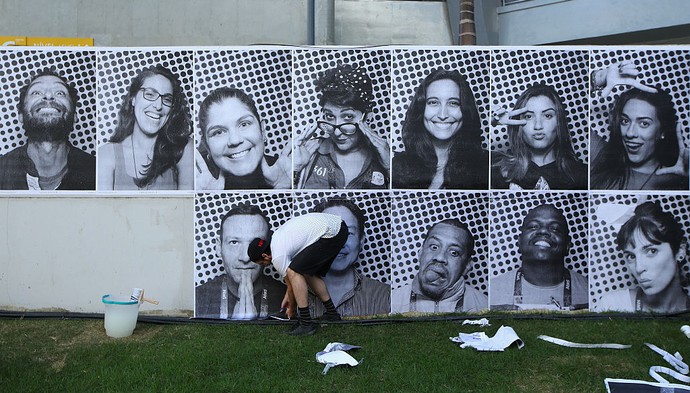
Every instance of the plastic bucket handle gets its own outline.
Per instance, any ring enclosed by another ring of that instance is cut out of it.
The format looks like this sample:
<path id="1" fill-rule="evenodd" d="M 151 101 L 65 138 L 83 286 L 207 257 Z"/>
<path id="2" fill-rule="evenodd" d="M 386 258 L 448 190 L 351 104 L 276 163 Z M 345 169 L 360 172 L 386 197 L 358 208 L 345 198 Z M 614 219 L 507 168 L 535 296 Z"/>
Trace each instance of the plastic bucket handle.
<path id="1" fill-rule="evenodd" d="M 121 302 L 123 301 L 116 301 L 108 299 L 111 295 L 107 294 L 102 296 L 102 301 L 104 304 L 125 305 L 132 305 L 140 303 L 136 300 L 130 301 Z"/>

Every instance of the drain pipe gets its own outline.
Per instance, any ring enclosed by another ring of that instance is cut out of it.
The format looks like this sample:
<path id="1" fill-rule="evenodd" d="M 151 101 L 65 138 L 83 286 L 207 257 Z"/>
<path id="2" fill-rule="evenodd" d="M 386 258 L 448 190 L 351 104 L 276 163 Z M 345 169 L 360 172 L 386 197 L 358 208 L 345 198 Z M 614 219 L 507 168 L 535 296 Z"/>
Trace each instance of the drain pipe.
<path id="1" fill-rule="evenodd" d="M 310 14 L 308 16 L 309 20 L 310 38 L 310 45 L 335 45 L 335 33 L 334 29 L 335 21 L 335 0 L 309 0 L 308 2 Z"/>
<path id="2" fill-rule="evenodd" d="M 307 23 L 308 27 L 307 36 L 308 45 L 315 45 L 315 0 L 308 0 L 307 5 Z"/>

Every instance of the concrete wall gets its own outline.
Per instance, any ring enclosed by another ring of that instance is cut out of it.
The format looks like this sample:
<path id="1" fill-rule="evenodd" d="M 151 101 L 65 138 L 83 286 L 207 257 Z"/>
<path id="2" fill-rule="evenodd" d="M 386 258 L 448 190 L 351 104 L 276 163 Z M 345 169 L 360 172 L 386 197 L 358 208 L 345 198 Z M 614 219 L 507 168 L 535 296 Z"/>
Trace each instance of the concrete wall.
<path id="1" fill-rule="evenodd" d="M 534 0 L 527 2 L 498 8 L 499 36 L 498 45 L 534 45 L 558 42 L 660 28 L 686 24 L 690 24 L 690 1 L 684 0 Z"/>
<path id="2" fill-rule="evenodd" d="M 335 43 L 339 45 L 374 45 L 397 44 L 441 45 L 453 45 L 453 40 L 447 8 L 445 2 L 386 1 L 336 0 L 335 5 Z M 451 23 L 459 23 L 454 19 Z"/>
<path id="3" fill-rule="evenodd" d="M 1 0 L 0 5 L 0 35 L 23 36 L 94 37 L 96 46 L 166 46 L 189 45 L 245 45 L 261 43 L 291 44 L 302 45 L 307 44 L 307 0 L 75 0 Z"/>
<path id="4" fill-rule="evenodd" d="M 46 197 L 0 197 L 0 213 L 2 217 L 0 228 L 0 310 L 48 310 L 59 309 L 76 312 L 104 312 L 100 297 L 107 293 L 129 293 L 133 287 L 144 288 L 146 296 L 161 301 L 159 306 L 144 304 L 141 312 L 152 311 L 167 315 L 188 314 L 193 310 L 193 271 L 194 257 L 193 196 L 180 197 L 106 197 L 102 196 Z"/>
<path id="5" fill-rule="evenodd" d="M 309 45 L 308 0 L 302 0 L 37 0 L 1 0 L 0 5 L 0 36 L 93 37 L 97 46 L 159 46 L 280 44 Z M 445 2 L 383 1 L 361 0 L 316 0 L 316 17 L 327 20 L 317 20 L 315 43 L 319 45 L 334 44 L 343 45 L 423 44 L 428 45 L 451 45 L 452 41 Z M 331 19 L 323 18 L 330 13 Z"/>

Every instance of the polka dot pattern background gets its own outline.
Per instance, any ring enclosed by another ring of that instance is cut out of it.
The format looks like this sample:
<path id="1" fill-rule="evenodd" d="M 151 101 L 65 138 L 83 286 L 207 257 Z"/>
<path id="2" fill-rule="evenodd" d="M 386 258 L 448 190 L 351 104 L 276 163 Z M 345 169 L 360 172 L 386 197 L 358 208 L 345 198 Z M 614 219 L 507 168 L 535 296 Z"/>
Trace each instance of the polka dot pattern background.
<path id="1" fill-rule="evenodd" d="M 294 51 L 293 88 L 294 132 L 298 134 L 310 129 L 318 118 L 321 109 L 318 103 L 319 96 L 315 88 L 316 79 L 319 73 L 335 67 L 340 63 L 366 68 L 368 76 L 372 79 L 374 100 L 374 106 L 372 110 L 372 129 L 383 137 L 389 137 L 390 123 L 390 72 L 391 50 L 359 50 L 298 50 Z"/>
<path id="2" fill-rule="evenodd" d="M 314 206 L 327 198 L 332 198 L 348 200 L 356 204 L 364 213 L 366 220 L 363 243 L 359 258 L 355 266 L 363 275 L 388 284 L 390 276 L 390 224 L 391 198 L 389 193 L 373 192 L 344 192 L 336 193 L 330 192 L 326 193 L 322 192 L 301 192 L 294 194 L 295 209 L 293 214 L 297 216 L 312 211 Z"/>
<path id="3" fill-rule="evenodd" d="M 590 267 L 591 274 L 589 279 L 590 287 L 590 306 L 593 311 L 597 311 L 597 303 L 603 294 L 612 291 L 637 287 L 635 280 L 625 265 L 622 253 L 617 249 L 615 241 L 619 227 L 615 227 L 601 218 L 597 210 L 604 204 L 618 204 L 630 206 L 633 211 L 638 204 L 645 201 L 658 202 L 664 211 L 670 212 L 683 227 L 686 241 L 690 238 L 690 196 L 686 194 L 647 194 L 643 195 L 619 194 L 591 194 L 590 199 L 590 256 L 591 260 Z M 681 263 L 681 283 L 687 283 L 690 278 L 690 264 L 687 257 Z M 690 289 L 686 287 L 686 292 Z"/>
<path id="4" fill-rule="evenodd" d="M 491 205 L 490 238 L 491 264 L 490 269 L 492 278 L 518 268 L 520 263 L 518 247 L 518 237 L 522 223 L 529 210 L 542 204 L 550 204 L 561 210 L 568 224 L 571 245 L 565 260 L 565 267 L 588 276 L 588 218 L 587 214 L 588 198 L 586 193 L 521 193 L 505 192 L 492 194 Z"/>
<path id="5" fill-rule="evenodd" d="M 402 140 L 402 128 L 407 111 L 415 95 L 415 91 L 430 72 L 439 68 L 450 70 L 456 70 L 466 77 L 473 92 L 481 120 L 482 129 L 485 130 L 482 147 L 488 151 L 489 142 L 490 100 L 489 96 L 490 86 L 490 51 L 486 50 L 402 50 L 398 49 L 393 51 L 392 70 L 392 118 L 391 122 L 392 134 L 391 147 L 394 152 L 401 152 L 405 150 Z"/>
<path id="6" fill-rule="evenodd" d="M 570 51 L 556 50 L 494 50 L 492 54 L 492 106 L 503 107 L 512 110 L 516 100 L 528 87 L 536 83 L 543 83 L 554 87 L 563 101 L 566 111 L 572 143 L 576 155 L 581 162 L 587 163 L 589 131 L 588 117 L 589 109 L 589 53 L 585 50 Z M 492 128 L 492 151 L 505 151 L 509 148 L 508 141 L 507 126 L 500 125 Z"/>
<path id="7" fill-rule="evenodd" d="M 260 116 L 265 125 L 264 134 L 267 140 L 265 154 L 276 155 L 286 146 L 290 144 L 292 108 L 291 104 L 292 82 L 292 53 L 288 50 L 220 50 L 216 51 L 198 51 L 195 71 L 197 88 L 194 95 L 196 104 L 194 117 L 196 126 L 197 143 L 200 139 L 201 131 L 198 127 L 198 109 L 203 100 L 214 90 L 220 87 L 234 87 L 242 90 L 253 98 Z"/>
<path id="8" fill-rule="evenodd" d="M 624 61 L 630 61 L 638 67 L 640 74 L 636 79 L 647 86 L 660 86 L 670 92 L 673 99 L 675 109 L 684 131 L 684 143 L 689 146 L 690 113 L 688 113 L 690 106 L 690 50 L 646 50 L 614 49 L 610 50 L 594 49 L 591 56 L 591 70 L 599 70 Z M 592 94 L 591 113 L 591 122 L 592 130 L 608 141 L 608 113 L 616 97 L 630 88 L 628 86 L 620 85 L 614 88 L 611 95 L 605 98 L 597 94 Z"/>
<path id="9" fill-rule="evenodd" d="M 70 142 L 75 146 L 93 155 L 96 151 L 96 60 L 97 52 L 90 50 L 13 50 L 2 49 L 0 53 L 0 118 L 0 156 L 16 148 L 22 146 L 26 143 L 23 127 L 18 118 L 19 89 L 27 84 L 32 75 L 46 68 L 52 68 L 74 86 L 78 93 L 78 102 L 75 109 L 76 118 L 73 132 L 69 136 Z"/>
<path id="10" fill-rule="evenodd" d="M 99 130 L 99 143 L 106 143 L 114 131 L 118 121 L 118 112 L 133 78 L 142 70 L 148 67 L 160 64 L 167 68 L 178 77 L 187 100 L 187 107 L 191 118 L 193 83 L 193 72 L 194 52 L 190 50 L 171 51 L 145 50 L 128 50 L 124 51 L 101 51 L 99 55 L 98 80 L 98 100 L 99 114 L 98 118 Z"/>
<path id="11" fill-rule="evenodd" d="M 225 272 L 220 257 L 216 255 L 216 242 L 219 238 L 220 221 L 223 215 L 233 207 L 241 203 L 249 203 L 260 207 L 267 216 L 271 225 L 271 230 L 275 231 L 279 227 L 292 216 L 293 201 L 290 194 L 280 193 L 205 193 L 195 195 L 195 256 L 194 277 L 195 287 Z M 269 275 L 276 279 L 281 278 L 273 267 L 264 268 L 264 274 Z"/>
<path id="12" fill-rule="evenodd" d="M 404 151 L 400 133 L 405 114 L 417 86 L 432 69 L 440 67 L 455 69 L 467 76 L 476 98 L 482 126 L 485 130 L 484 147 L 496 151 L 508 150 L 506 126 L 490 127 L 491 106 L 512 108 L 518 96 L 529 86 L 540 81 L 555 87 L 565 102 L 574 149 L 581 162 L 588 162 L 588 130 L 608 138 L 608 111 L 615 98 L 629 87 L 617 86 L 606 99 L 589 91 L 589 72 L 626 60 L 634 62 L 642 72 L 637 79 L 647 85 L 660 85 L 671 92 L 687 146 L 690 142 L 690 50 L 651 47 L 635 48 L 601 47 L 571 50 L 533 48 L 517 49 L 458 49 L 453 47 L 394 49 L 296 49 L 290 48 L 266 49 L 249 47 L 232 49 L 122 49 L 88 48 L 0 49 L 0 127 L 0 156 L 27 143 L 17 113 L 19 90 L 35 71 L 52 67 L 74 84 L 79 94 L 74 131 L 69 135 L 72 144 L 95 156 L 98 144 L 106 142 L 115 128 L 120 105 L 132 78 L 143 68 L 161 63 L 179 76 L 193 123 L 197 124 L 198 105 L 215 87 L 234 86 L 247 91 L 256 101 L 268 139 L 266 154 L 274 155 L 290 144 L 292 133 L 309 129 L 320 113 L 314 78 L 321 72 L 336 66 L 339 62 L 363 67 L 372 79 L 374 89 L 373 130 L 390 139 L 392 151 Z M 588 192 L 461 192 L 434 191 L 248 192 L 199 193 L 194 195 L 195 254 L 194 282 L 197 286 L 223 273 L 222 262 L 214 250 L 222 214 L 241 202 L 255 203 L 267 213 L 274 231 L 292 216 L 306 213 L 320 200 L 329 196 L 351 200 L 363 209 L 369 221 L 357 269 L 363 274 L 397 288 L 412 281 L 418 270 L 418 254 L 429 226 L 443 219 L 456 217 L 469 225 L 478 242 L 467 281 L 488 295 L 489 279 L 516 268 L 518 230 L 528 210 L 542 203 L 551 203 L 564 212 L 570 229 L 571 243 L 565 266 L 589 277 L 591 306 L 595 312 L 598 299 L 607 292 L 636 286 L 614 244 L 616 229 L 599 219 L 596 208 L 603 203 L 637 204 L 643 194 Z M 690 192 L 645 194 L 646 199 L 659 202 L 681 222 L 690 240 Z M 687 257 L 680 268 L 685 279 L 690 283 L 690 264 Z M 271 267 L 263 269 L 265 274 L 279 280 L 277 272 Z"/>
<path id="13" fill-rule="evenodd" d="M 471 266 L 466 276 L 467 282 L 488 295 L 488 267 L 489 255 L 488 250 L 489 194 L 485 193 L 437 192 L 410 192 L 394 191 L 391 212 L 392 220 L 391 239 L 393 262 L 391 268 L 391 283 L 392 289 L 396 289 L 410 282 L 416 275 L 419 267 L 418 254 L 429 228 L 434 224 L 445 219 L 456 218 L 468 225 L 475 238 L 475 251 L 471 262 Z"/>

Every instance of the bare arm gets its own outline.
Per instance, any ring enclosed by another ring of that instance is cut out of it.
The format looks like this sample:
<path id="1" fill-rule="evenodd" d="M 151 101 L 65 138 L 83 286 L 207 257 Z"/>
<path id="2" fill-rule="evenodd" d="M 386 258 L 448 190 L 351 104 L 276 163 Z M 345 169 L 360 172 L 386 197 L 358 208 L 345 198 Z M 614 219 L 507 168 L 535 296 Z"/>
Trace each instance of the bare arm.
<path id="1" fill-rule="evenodd" d="M 177 164 L 178 172 L 178 190 L 194 190 L 194 148 L 192 140 L 190 138 L 184 149 L 182 157 Z"/>
<path id="2" fill-rule="evenodd" d="M 113 148 L 113 144 L 108 143 L 99 147 L 97 155 L 98 168 L 97 189 L 100 190 L 114 190 L 114 182 L 115 160 Z"/>
<path id="3" fill-rule="evenodd" d="M 291 319 L 296 315 L 296 302 L 291 284 L 289 278 L 285 275 L 285 280 L 287 287 L 283 300 L 280 307 L 286 309 L 287 316 Z"/>

